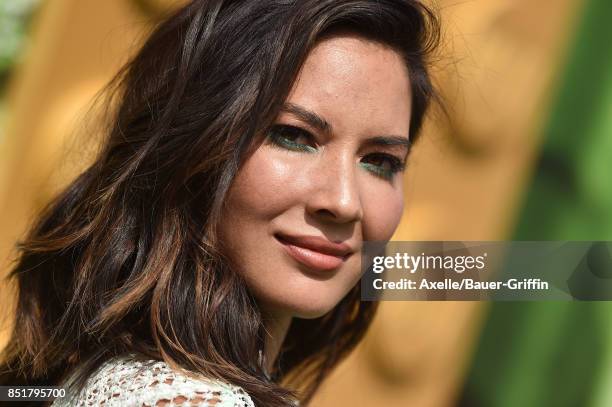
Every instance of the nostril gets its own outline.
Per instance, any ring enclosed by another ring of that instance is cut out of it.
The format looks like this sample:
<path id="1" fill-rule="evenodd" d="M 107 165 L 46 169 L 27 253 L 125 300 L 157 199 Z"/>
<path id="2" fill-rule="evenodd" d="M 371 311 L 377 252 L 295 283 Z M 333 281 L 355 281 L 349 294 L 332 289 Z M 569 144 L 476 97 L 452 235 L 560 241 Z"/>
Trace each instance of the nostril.
<path id="1" fill-rule="evenodd" d="M 319 209 L 318 211 L 317 209 L 317 214 L 325 217 L 329 217 L 336 218 L 336 216 L 331 210 L 325 209 Z"/>

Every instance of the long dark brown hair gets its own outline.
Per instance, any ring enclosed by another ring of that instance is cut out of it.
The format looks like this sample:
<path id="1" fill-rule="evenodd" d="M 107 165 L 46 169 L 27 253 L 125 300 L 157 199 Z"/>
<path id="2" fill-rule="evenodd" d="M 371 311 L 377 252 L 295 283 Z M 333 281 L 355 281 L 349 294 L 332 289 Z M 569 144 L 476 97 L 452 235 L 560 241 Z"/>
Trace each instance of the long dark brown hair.
<path id="1" fill-rule="evenodd" d="M 228 265 L 216 235 L 226 193 L 247 154 L 275 120 L 309 51 L 324 35 L 347 30 L 395 48 L 405 59 L 412 86 L 411 140 L 415 140 L 434 90 L 426 67 L 439 35 L 438 20 L 431 11 L 416 0 L 194 0 L 161 23 L 108 87 L 113 92 L 113 119 L 97 159 L 48 205 L 18 248 L 18 256 L 9 277 L 16 283 L 18 296 L 12 337 L 2 357 L 0 384 L 56 385 L 78 370 L 80 382 L 103 362 L 116 355 L 133 354 L 166 361 L 173 366 L 230 382 L 243 388 L 259 406 L 286 406 L 292 394 L 287 383 L 288 377 L 302 402 L 306 404 L 328 373 L 360 341 L 373 317 L 376 303 L 361 302 L 359 284 L 329 313 L 317 319 L 295 319 L 291 324 L 272 379 L 267 378 L 258 354 L 264 340 L 264 322 L 258 306 L 240 275 Z"/>

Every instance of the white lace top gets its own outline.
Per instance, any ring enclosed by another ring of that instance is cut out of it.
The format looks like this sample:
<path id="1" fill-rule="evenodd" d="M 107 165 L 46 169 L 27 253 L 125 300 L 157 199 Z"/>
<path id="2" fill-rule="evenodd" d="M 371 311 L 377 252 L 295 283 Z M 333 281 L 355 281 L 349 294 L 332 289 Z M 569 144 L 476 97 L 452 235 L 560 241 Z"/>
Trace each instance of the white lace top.
<path id="1" fill-rule="evenodd" d="M 192 378 L 170 368 L 165 362 L 157 361 L 138 361 L 128 357 L 119 357 L 106 362 L 94 373 L 87 380 L 86 384 L 78 394 L 71 394 L 67 392 L 66 397 L 56 399 L 52 404 L 53 407 L 64 407 L 73 406 L 86 407 L 93 406 L 116 407 L 196 407 L 255 407 L 253 402 L 249 396 L 242 388 L 226 383 L 214 380 L 201 380 Z"/>

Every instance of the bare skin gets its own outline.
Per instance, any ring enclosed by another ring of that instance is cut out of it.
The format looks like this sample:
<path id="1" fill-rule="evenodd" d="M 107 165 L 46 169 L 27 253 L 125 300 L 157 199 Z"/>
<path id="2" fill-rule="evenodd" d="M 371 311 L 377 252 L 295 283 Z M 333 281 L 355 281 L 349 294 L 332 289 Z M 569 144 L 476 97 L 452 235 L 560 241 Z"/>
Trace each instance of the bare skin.
<path id="1" fill-rule="evenodd" d="M 362 273 L 360 251 L 364 240 L 388 241 L 399 223 L 403 210 L 403 165 L 407 156 L 411 107 L 411 93 L 409 77 L 404 61 L 396 51 L 382 44 L 351 34 L 339 34 L 320 42 L 309 55 L 281 113 L 267 139 L 243 164 L 229 192 L 221 233 L 233 263 L 237 265 L 261 307 L 269 335 L 265 351 L 267 365 L 270 371 L 293 318 L 316 318 L 328 312 L 357 284 Z"/>

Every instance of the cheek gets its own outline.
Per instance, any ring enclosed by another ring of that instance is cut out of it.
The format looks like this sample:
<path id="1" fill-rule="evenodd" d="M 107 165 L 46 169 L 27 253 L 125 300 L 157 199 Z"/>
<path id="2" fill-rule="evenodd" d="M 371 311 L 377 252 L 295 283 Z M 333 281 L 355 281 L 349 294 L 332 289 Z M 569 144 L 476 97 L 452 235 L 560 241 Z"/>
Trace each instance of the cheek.
<path id="1" fill-rule="evenodd" d="M 266 147 L 261 147 L 245 162 L 235 179 L 228 198 L 228 206 L 233 214 L 234 218 L 244 221 L 269 220 L 292 204 L 292 199 L 295 195 L 293 185 L 290 181 L 291 166 L 281 160 L 277 160 L 266 153 Z"/>
<path id="2" fill-rule="evenodd" d="M 400 221 L 403 211 L 403 191 L 401 187 L 393 188 L 387 185 L 376 188 L 370 188 L 364 195 L 362 199 L 363 209 L 363 241 L 385 241 L 389 240 L 395 231 Z"/>
<path id="3" fill-rule="evenodd" d="M 246 160 L 235 177 L 226 199 L 220 224 L 220 238 L 224 247 L 225 253 L 237 269 L 248 279 L 257 277 L 258 271 L 265 267 L 271 254 L 271 249 L 272 224 L 273 220 L 293 205 L 293 198 L 288 188 L 292 186 L 286 179 L 288 169 L 276 160 L 272 160 L 259 148 L 253 155 Z"/>

